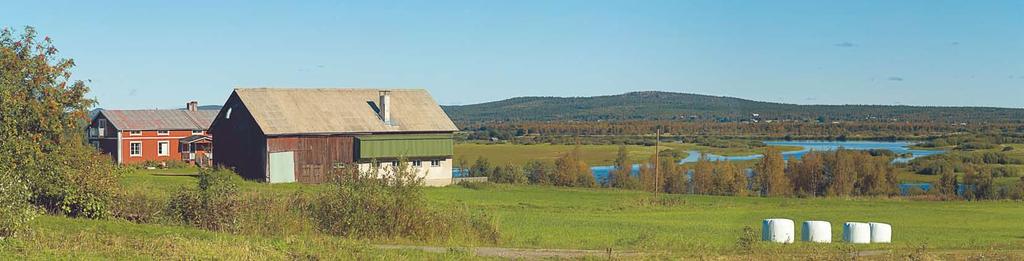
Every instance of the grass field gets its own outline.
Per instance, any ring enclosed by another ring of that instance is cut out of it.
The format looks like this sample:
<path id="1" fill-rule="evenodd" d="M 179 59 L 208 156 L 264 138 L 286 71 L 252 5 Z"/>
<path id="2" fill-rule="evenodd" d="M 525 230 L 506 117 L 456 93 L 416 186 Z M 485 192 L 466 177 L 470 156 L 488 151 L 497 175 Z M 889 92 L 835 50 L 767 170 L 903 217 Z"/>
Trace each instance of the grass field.
<path id="1" fill-rule="evenodd" d="M 1024 250 L 1024 204 L 1016 202 L 935 202 L 880 199 L 820 199 L 731 197 L 683 195 L 662 195 L 661 204 L 652 203 L 652 195 L 640 192 L 602 189 L 579 189 L 495 185 L 477 190 L 459 187 L 434 188 L 427 191 L 431 199 L 442 205 L 466 204 L 473 208 L 484 208 L 500 217 L 504 245 L 520 247 L 541 247 L 603 249 L 650 249 L 677 252 L 705 251 L 713 253 L 730 253 L 736 251 L 736 243 L 745 225 L 759 231 L 760 219 L 775 217 L 789 218 L 798 222 L 808 220 L 832 221 L 834 241 L 840 241 L 842 221 L 872 221 L 890 223 L 894 228 L 894 244 L 855 246 L 859 249 L 911 249 L 923 246 L 933 250 L 962 250 L 969 249 Z M 834 249 L 852 246 L 847 244 L 815 245 L 797 243 L 789 249 L 800 252 L 804 247 Z"/>
<path id="2" fill-rule="evenodd" d="M 186 227 L 131 223 L 126 221 L 78 219 L 52 216 L 41 216 L 33 221 L 32 230 L 17 240 L 0 240 L 0 259 L 69 260 L 171 259 L 176 260 L 273 260 L 318 259 L 341 260 L 447 260 L 475 258 L 463 252 L 454 251 L 446 254 L 437 254 L 408 250 L 382 250 L 373 247 L 366 242 L 333 237 L 313 236 L 283 236 L 279 237 L 249 236 L 212 232 Z"/>
<path id="3" fill-rule="evenodd" d="M 434 207 L 442 209 L 461 208 L 483 210 L 497 217 L 501 237 L 497 244 L 457 240 L 445 242 L 385 241 L 370 242 L 316 235 L 249 236 L 204 231 L 188 227 L 131 223 L 126 221 L 75 219 L 45 215 L 35 220 L 32 231 L 20 240 L 0 242 L 0 256 L 46 259 L 61 257 L 93 259 L 150 257 L 172 259 L 190 257 L 228 259 L 283 259 L 308 258 L 347 259 L 476 259 L 465 252 L 458 251 L 436 254 L 410 250 L 383 250 L 372 248 L 371 244 L 400 244 L 454 246 L 488 246 L 522 248 L 588 249 L 644 252 L 654 258 L 723 255 L 742 259 L 761 256 L 792 255 L 817 257 L 821 254 L 840 255 L 862 250 L 885 250 L 885 259 L 922 251 L 962 257 L 966 253 L 997 252 L 1017 257 L 1024 249 L 1024 203 L 1007 201 L 975 202 L 938 202 L 864 198 L 853 199 L 728 197 L 685 195 L 663 195 L 656 197 L 648 193 L 608 189 L 588 189 L 484 184 L 471 188 L 456 186 L 425 189 L 426 195 Z M 894 228 L 894 243 L 885 245 L 807 244 L 780 245 L 756 243 L 750 253 L 736 245 L 745 226 L 750 226 L 759 237 L 760 220 L 772 217 L 790 218 L 798 222 L 806 220 L 832 221 L 834 241 L 839 242 L 843 221 L 873 221 L 891 223 Z M 181 186 L 195 185 L 196 179 L 184 171 L 142 170 L 123 178 L 125 185 L 157 193 L 168 193 Z M 316 191 L 319 186 L 294 184 L 264 184 L 247 182 L 241 187 L 245 191 L 260 193 L 300 193 Z"/>
<path id="4" fill-rule="evenodd" d="M 465 160 L 468 164 L 472 164 L 479 157 L 483 157 L 497 164 L 511 163 L 518 164 L 524 164 L 531 160 L 553 161 L 562 155 L 576 147 L 575 145 L 562 145 L 542 144 L 528 145 L 461 143 L 454 146 L 455 161 Z M 618 151 L 619 145 L 580 145 L 581 153 L 584 161 L 592 166 L 612 165 Z M 685 153 L 687 151 L 698 151 L 722 155 L 748 155 L 762 153 L 763 149 L 729 148 L 715 148 L 691 144 L 673 143 L 665 142 L 662 149 L 676 149 Z M 630 161 L 637 162 L 648 159 L 655 151 L 654 146 L 626 145 Z M 782 151 L 798 150 L 802 148 L 789 146 L 781 146 Z"/>

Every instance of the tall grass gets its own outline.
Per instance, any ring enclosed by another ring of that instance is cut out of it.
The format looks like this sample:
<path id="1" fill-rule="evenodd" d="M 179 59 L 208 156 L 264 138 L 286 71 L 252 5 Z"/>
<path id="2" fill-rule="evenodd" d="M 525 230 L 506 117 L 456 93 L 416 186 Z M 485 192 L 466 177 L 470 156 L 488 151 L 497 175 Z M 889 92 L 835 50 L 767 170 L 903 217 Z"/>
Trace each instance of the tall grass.
<path id="1" fill-rule="evenodd" d="M 418 240 L 449 240 L 456 234 L 471 234 L 496 242 L 498 235 L 490 217 L 481 217 L 469 215 L 464 209 L 454 211 L 431 208 L 423 193 L 422 186 L 422 178 L 417 176 L 404 161 L 398 165 L 379 171 L 375 170 L 359 172 L 355 166 L 349 166 L 331 173 L 330 182 L 327 188 L 315 196 L 314 201 L 309 205 L 309 209 L 320 230 L 328 234 L 352 238 L 383 239 L 404 238 Z"/>

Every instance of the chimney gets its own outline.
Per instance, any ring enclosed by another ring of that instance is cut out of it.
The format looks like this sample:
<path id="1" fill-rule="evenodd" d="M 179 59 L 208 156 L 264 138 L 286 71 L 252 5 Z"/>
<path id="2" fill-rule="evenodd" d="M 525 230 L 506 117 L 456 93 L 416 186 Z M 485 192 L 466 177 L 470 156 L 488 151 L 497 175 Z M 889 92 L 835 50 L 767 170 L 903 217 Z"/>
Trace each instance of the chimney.
<path id="1" fill-rule="evenodd" d="M 193 100 L 194 101 L 189 101 L 186 105 L 186 109 L 189 111 L 197 111 L 198 109 L 198 102 Z"/>
<path id="2" fill-rule="evenodd" d="M 391 125 L 391 113 L 390 106 L 391 108 L 390 99 L 390 90 L 379 90 L 379 101 L 378 105 L 380 110 L 379 111 L 379 115 L 382 120 L 387 124 Z"/>

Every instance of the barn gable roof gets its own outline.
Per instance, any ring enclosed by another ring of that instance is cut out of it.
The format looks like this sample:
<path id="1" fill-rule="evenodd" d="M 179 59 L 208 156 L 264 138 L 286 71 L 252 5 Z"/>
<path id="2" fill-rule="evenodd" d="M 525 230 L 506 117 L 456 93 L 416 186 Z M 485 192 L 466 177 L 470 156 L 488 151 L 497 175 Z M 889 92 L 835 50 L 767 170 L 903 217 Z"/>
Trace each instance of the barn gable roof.
<path id="1" fill-rule="evenodd" d="M 139 110 L 104 110 L 99 111 L 96 117 L 102 115 L 116 128 L 120 130 L 203 130 L 208 129 L 213 120 L 216 118 L 218 111 L 214 110 L 204 110 L 192 111 L 176 109 L 169 109 L 161 110 L 157 109 Z"/>
<path id="2" fill-rule="evenodd" d="M 391 124 L 386 124 L 378 115 L 379 89 L 353 89 L 331 88 L 308 89 L 296 88 L 236 88 L 235 93 L 254 118 L 265 135 L 312 134 L 394 132 L 449 132 L 459 130 L 426 90 L 418 89 L 389 89 L 390 95 Z"/>

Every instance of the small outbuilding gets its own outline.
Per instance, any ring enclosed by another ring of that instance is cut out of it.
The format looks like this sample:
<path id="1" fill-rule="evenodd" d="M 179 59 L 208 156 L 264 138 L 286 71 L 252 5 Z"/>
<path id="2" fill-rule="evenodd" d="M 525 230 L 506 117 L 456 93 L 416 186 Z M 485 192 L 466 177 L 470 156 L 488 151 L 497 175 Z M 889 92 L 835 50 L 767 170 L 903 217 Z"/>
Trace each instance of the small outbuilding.
<path id="1" fill-rule="evenodd" d="M 420 89 L 398 89 L 394 90 L 321 88 L 317 89 L 285 88 L 238 88 L 232 93 L 211 125 L 209 132 L 218 138 L 214 140 L 214 164 L 232 168 L 245 178 L 275 183 L 286 182 L 320 183 L 331 169 L 348 164 L 358 164 L 360 169 L 385 168 L 397 164 L 398 159 L 406 159 L 427 185 L 449 185 L 452 181 L 453 133 L 458 129 L 427 91 Z"/>

